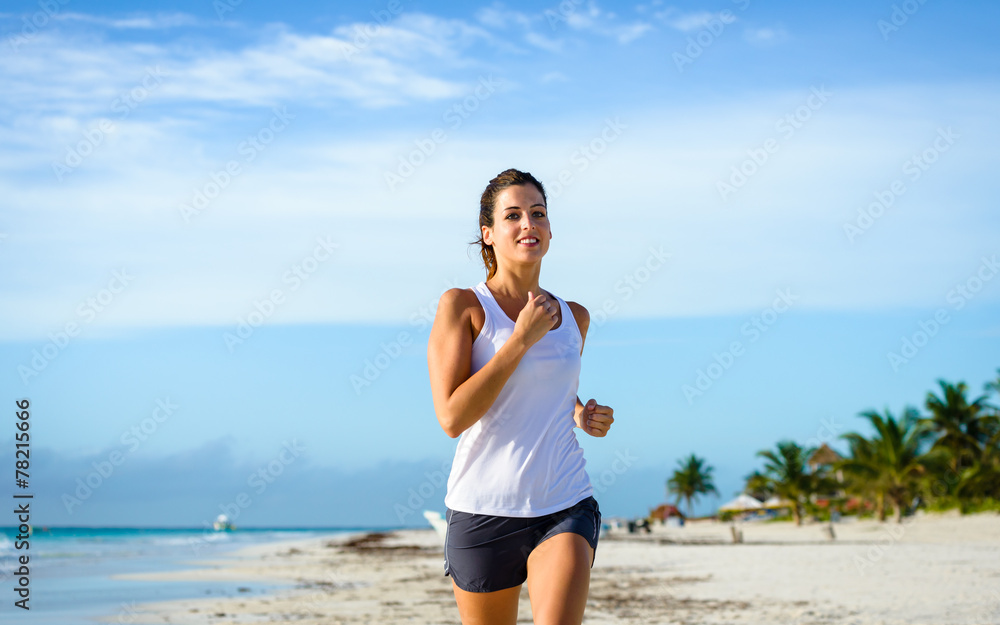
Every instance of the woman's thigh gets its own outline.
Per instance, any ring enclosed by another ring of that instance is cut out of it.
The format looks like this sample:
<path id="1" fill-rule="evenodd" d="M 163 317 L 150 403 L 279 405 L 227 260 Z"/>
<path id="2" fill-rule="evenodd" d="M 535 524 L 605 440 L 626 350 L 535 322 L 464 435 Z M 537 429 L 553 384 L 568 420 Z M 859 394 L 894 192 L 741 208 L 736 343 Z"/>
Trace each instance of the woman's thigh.
<path id="1" fill-rule="evenodd" d="M 468 592 L 458 587 L 453 580 L 453 587 L 462 625 L 514 625 L 517 620 L 518 608 L 521 586 L 490 592 Z"/>
<path id="2" fill-rule="evenodd" d="M 586 538 L 579 534 L 567 531 L 552 536 L 543 541 L 532 551 L 527 563 L 528 573 L 527 584 L 535 625 L 552 625 L 581 624 L 589 592 L 590 573 L 595 551 Z"/>
<path id="3" fill-rule="evenodd" d="M 534 518 L 518 518 L 483 515 L 448 510 L 448 529 L 445 548 L 445 572 L 452 576 L 456 599 L 464 625 L 487 623 L 516 623 L 520 586 L 527 580 L 535 623 L 580 623 L 589 588 L 589 572 L 592 565 L 600 527 L 600 513 L 596 501 L 590 497 L 560 512 Z"/>

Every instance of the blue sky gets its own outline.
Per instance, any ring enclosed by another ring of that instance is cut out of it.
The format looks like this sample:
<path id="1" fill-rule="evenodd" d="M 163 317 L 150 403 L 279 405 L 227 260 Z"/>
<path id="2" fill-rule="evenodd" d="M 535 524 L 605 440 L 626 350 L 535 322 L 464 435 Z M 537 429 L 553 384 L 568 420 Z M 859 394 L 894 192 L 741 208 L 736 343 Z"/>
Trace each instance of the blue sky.
<path id="1" fill-rule="evenodd" d="M 662 500 L 664 483 L 677 459 L 694 451 L 712 464 L 724 500 L 759 463 L 753 454 L 784 438 L 821 443 L 863 426 L 858 411 L 921 405 L 938 378 L 966 381 L 977 395 L 1000 366 L 1000 280 L 995 280 L 1000 224 L 990 183 L 1000 155 L 998 49 L 989 30 L 1000 8 L 986 3 L 698 3 L 367 3 L 327 7 L 243 2 L 123 3 L 7 3 L 0 17 L 0 207 L 0 366 L 8 399 L 30 398 L 39 524 L 199 525 L 241 498 L 238 521 L 248 525 L 339 525 L 420 523 L 418 508 L 444 508 L 440 474 L 455 446 L 436 424 L 427 385 L 426 340 L 437 297 L 451 286 L 471 286 L 486 276 L 467 243 L 476 235 L 477 200 L 488 179 L 509 166 L 531 171 L 546 183 L 554 236 L 541 279 L 546 289 L 587 306 L 594 318 L 584 355 L 580 395 L 615 407 L 618 422 L 607 440 L 582 440 L 605 515 L 638 515 Z"/>

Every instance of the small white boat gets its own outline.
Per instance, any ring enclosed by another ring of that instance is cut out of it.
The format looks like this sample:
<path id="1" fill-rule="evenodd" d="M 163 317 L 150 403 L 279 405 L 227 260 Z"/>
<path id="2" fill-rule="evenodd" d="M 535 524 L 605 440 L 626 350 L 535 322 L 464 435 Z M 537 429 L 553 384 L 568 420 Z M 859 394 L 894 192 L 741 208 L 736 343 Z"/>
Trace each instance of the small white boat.
<path id="1" fill-rule="evenodd" d="M 220 514 L 216 519 L 213 524 L 214 530 L 219 532 L 226 531 L 231 531 L 235 530 L 235 526 L 229 521 L 228 517 L 224 514 Z"/>
<path id="2" fill-rule="evenodd" d="M 443 540 L 446 536 L 447 526 L 447 522 L 439 512 L 434 511 L 424 510 L 423 515 L 441 538 Z"/>

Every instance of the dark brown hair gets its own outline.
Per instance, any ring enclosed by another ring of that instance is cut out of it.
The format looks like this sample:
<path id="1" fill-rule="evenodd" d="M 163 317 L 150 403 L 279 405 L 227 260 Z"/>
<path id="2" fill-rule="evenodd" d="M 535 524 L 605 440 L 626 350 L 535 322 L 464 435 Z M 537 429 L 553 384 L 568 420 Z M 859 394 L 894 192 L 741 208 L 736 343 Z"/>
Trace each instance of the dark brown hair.
<path id="1" fill-rule="evenodd" d="M 482 258 L 487 271 L 487 280 L 493 277 L 497 270 L 497 260 L 492 246 L 485 244 L 482 234 L 482 226 L 493 228 L 494 224 L 493 216 L 495 209 L 495 202 L 498 194 L 505 189 L 514 186 L 530 184 L 534 185 L 542 195 L 543 201 L 547 203 L 545 192 L 542 183 L 529 173 L 520 171 L 516 169 L 507 169 L 499 174 L 489 182 L 481 197 L 479 221 L 480 229 L 478 238 L 470 244 L 479 244 Z"/>

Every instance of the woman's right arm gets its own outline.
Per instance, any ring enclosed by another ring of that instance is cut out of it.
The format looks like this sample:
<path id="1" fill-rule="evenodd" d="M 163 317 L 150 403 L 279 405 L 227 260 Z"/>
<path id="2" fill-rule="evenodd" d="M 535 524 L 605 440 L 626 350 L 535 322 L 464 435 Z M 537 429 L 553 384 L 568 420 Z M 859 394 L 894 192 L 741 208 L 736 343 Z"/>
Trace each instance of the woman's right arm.
<path id="1" fill-rule="evenodd" d="M 529 300 L 519 315 L 513 332 L 506 342 L 480 370 L 470 376 L 473 338 L 471 317 L 473 293 L 456 288 L 447 291 L 441 296 L 428 342 L 428 364 L 434 408 L 440 425 L 449 437 L 456 438 L 480 419 L 488 411 L 527 350 L 555 324 L 556 315 L 545 310 L 546 296 L 541 294 Z"/>

